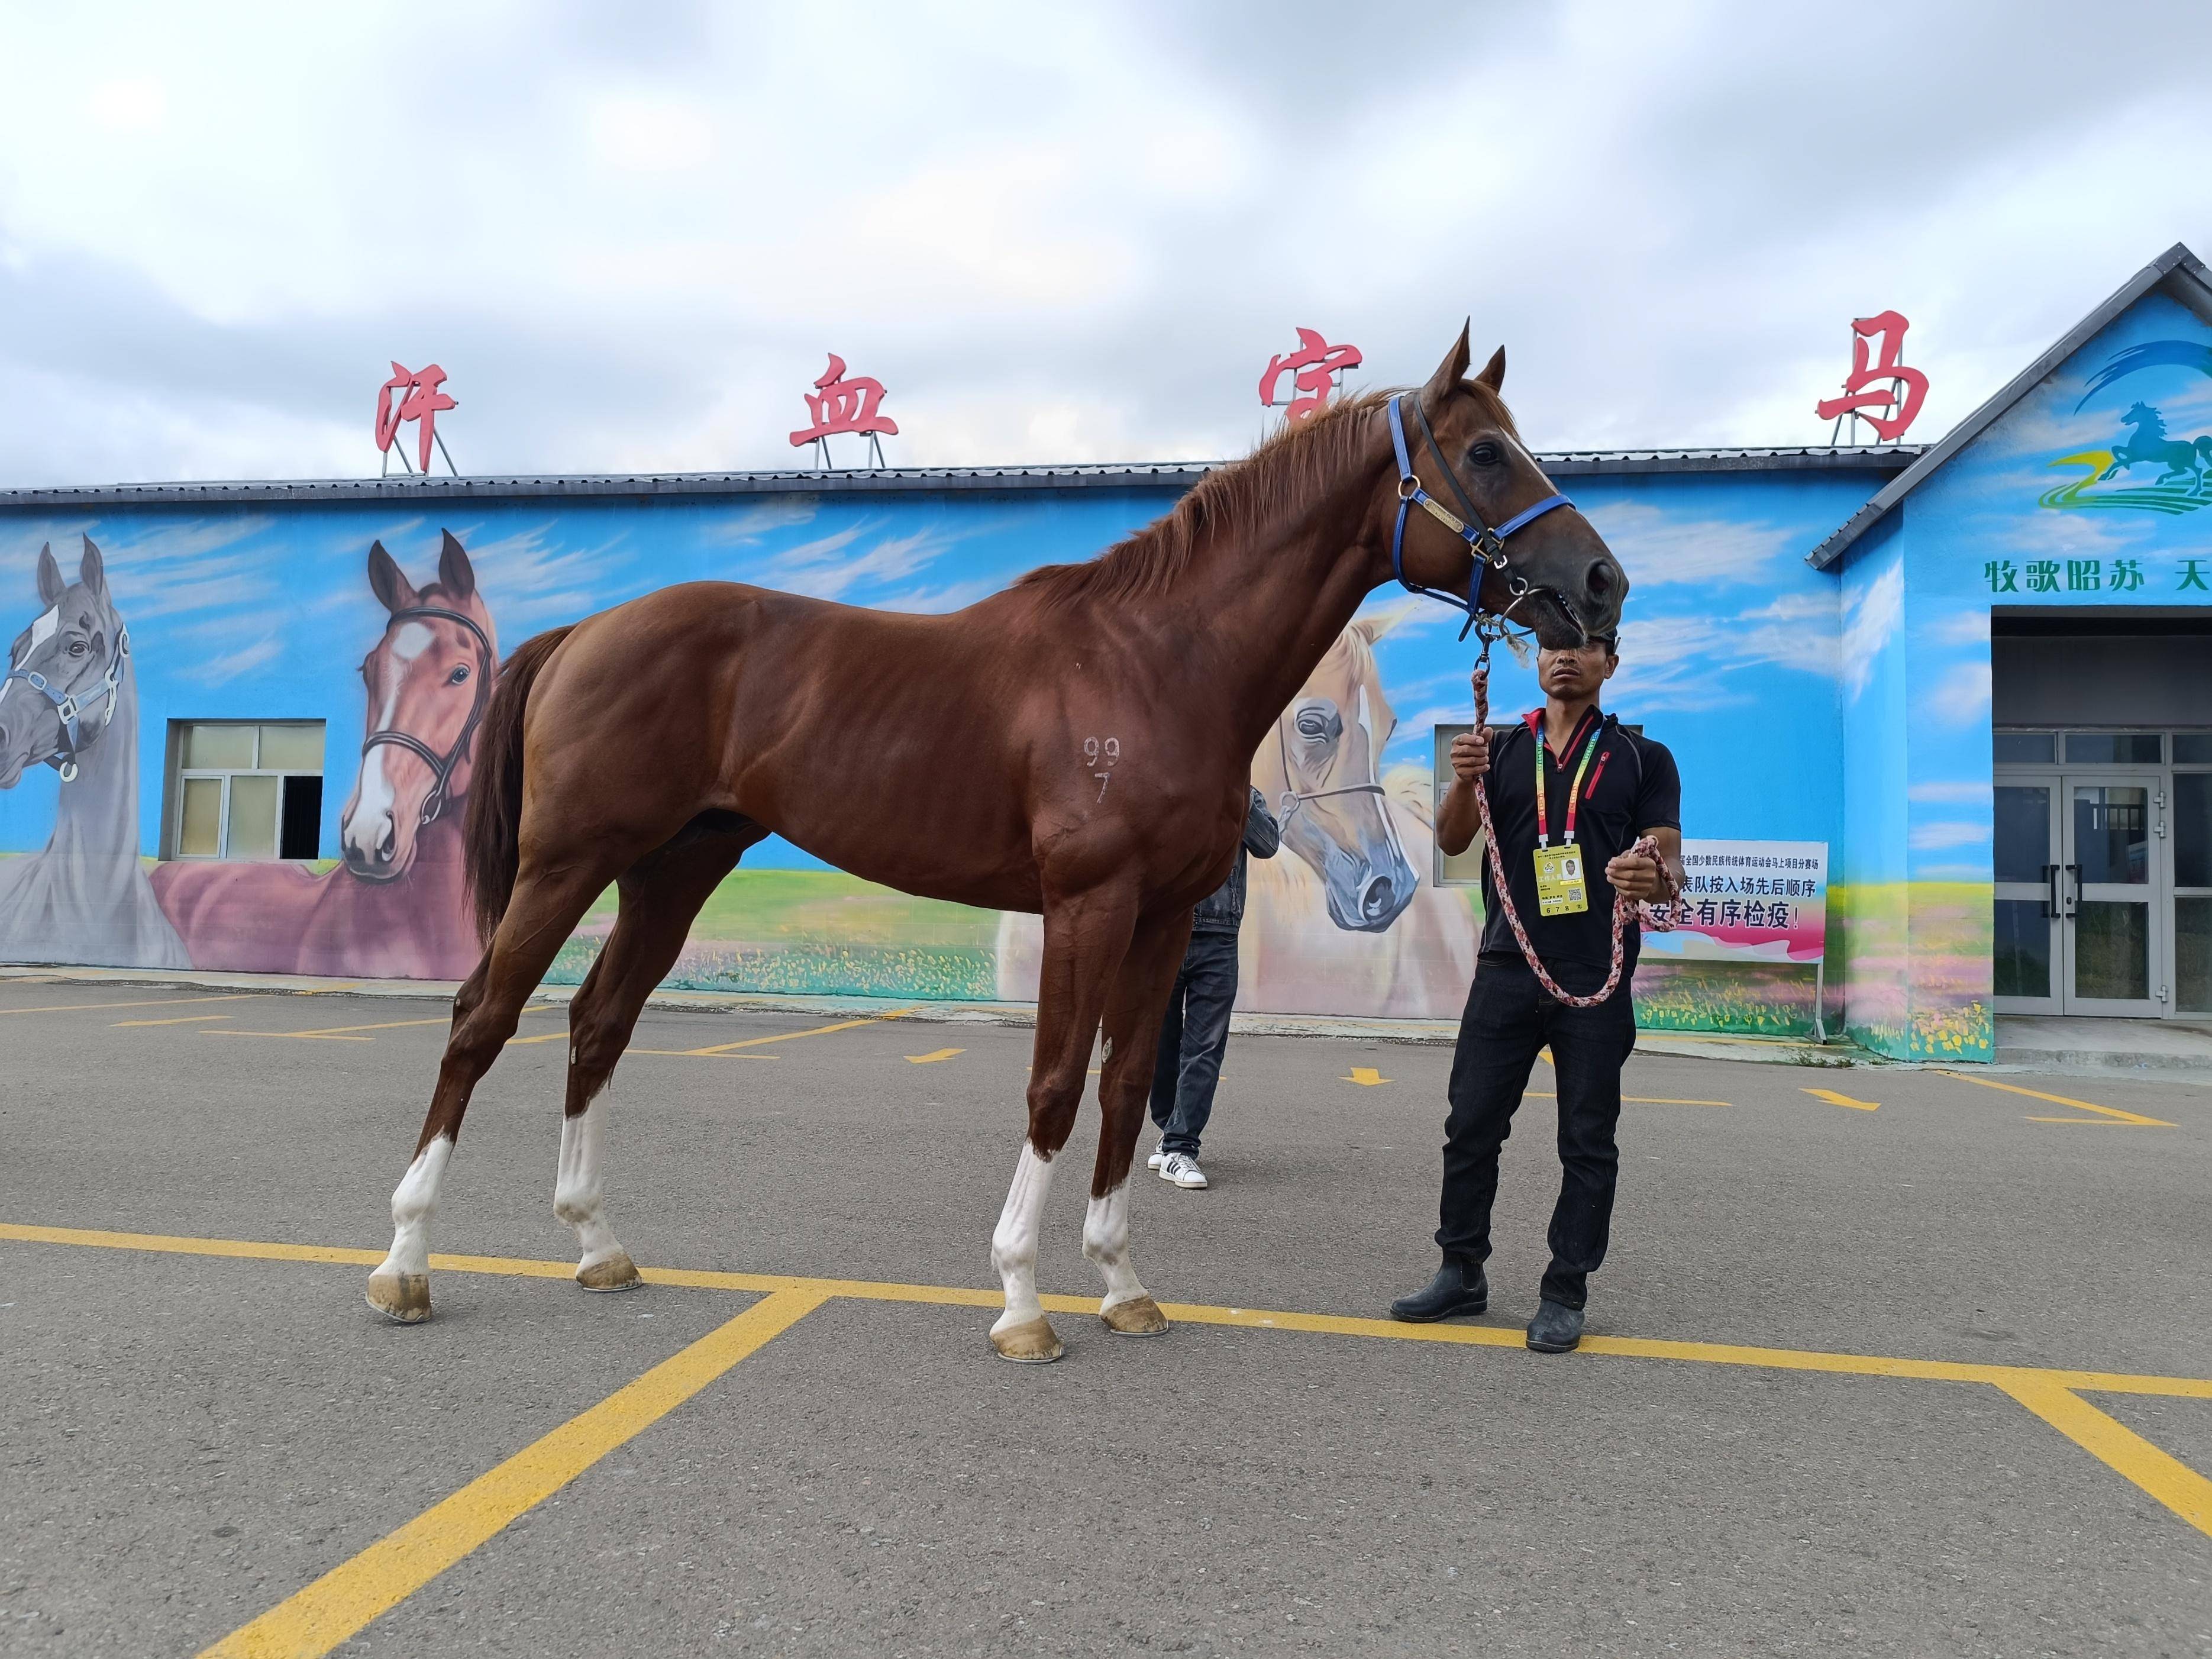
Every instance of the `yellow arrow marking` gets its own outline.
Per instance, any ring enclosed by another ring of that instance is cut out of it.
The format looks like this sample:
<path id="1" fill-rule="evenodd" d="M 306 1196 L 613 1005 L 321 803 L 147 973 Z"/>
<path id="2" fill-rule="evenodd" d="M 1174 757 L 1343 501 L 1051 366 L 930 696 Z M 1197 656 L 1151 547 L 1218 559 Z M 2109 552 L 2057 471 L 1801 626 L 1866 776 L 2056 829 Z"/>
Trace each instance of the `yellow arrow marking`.
<path id="1" fill-rule="evenodd" d="M 1832 1104 L 1867 1111 L 1879 1110 L 1879 1103 L 1861 1101 L 1832 1090 L 1808 1087 L 1802 1089 L 1803 1092 Z"/>
<path id="2" fill-rule="evenodd" d="M 1381 1075 L 1377 1069 L 1370 1067 L 1355 1066 L 1351 1068 L 1349 1075 L 1340 1079 L 1362 1086 L 1376 1086 L 1393 1081 Z"/>
<path id="3" fill-rule="evenodd" d="M 2177 1127 L 2172 1122 L 2118 1109 L 2048 1093 L 2007 1083 L 1947 1071 L 1942 1074 L 1960 1080 L 2074 1108 L 2100 1115 L 2093 1117 L 2031 1117 L 2027 1121 L 2060 1123 L 2113 1123 L 2130 1127 Z"/>
<path id="4" fill-rule="evenodd" d="M 958 1048 L 945 1048 L 926 1054 L 904 1056 L 909 1063 L 920 1065 L 943 1061 L 964 1053 L 965 1049 Z"/>

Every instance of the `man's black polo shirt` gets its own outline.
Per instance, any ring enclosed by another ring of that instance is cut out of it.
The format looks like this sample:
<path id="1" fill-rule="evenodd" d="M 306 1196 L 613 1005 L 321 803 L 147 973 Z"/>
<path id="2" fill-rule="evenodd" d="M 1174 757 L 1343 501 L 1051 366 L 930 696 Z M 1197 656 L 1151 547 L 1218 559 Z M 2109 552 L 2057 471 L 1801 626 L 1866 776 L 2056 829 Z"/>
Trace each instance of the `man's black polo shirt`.
<path id="1" fill-rule="evenodd" d="M 1503 734 L 1493 732 L 1487 786 L 1492 816 L 1516 912 L 1540 957 L 1566 990 L 1580 995 L 1596 990 L 1610 964 L 1614 891 L 1603 876 L 1605 866 L 1648 829 L 1680 828 L 1680 782 L 1676 764 L 1667 746 L 1629 732 L 1610 715 L 1586 714 L 1560 762 L 1541 741 L 1540 710 Z M 1541 754 L 1551 846 L 1561 846 L 1568 793 L 1595 720 L 1599 738 L 1576 816 L 1576 842 L 1583 848 L 1589 908 L 1581 913 L 1549 918 L 1540 915 L 1534 854 L 1538 842 L 1534 767 Z M 1498 902 L 1488 858 L 1483 863 L 1482 895 L 1486 915 L 1480 954 L 1522 960 Z M 1624 939 L 1624 975 L 1638 961 L 1641 931 L 1632 918 Z"/>

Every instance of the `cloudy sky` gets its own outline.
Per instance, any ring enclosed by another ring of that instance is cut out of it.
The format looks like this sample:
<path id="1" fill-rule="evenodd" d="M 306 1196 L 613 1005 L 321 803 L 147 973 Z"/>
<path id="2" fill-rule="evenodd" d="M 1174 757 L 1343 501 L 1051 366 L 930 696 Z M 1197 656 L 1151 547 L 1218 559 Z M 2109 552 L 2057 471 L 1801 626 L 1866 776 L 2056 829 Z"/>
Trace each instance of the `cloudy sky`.
<path id="1" fill-rule="evenodd" d="M 1811 404 L 1842 376 L 1850 317 L 1894 307 L 1934 389 L 1913 437 L 1936 437 L 2143 263 L 2178 240 L 2212 254 L 2212 6 L 2136 3 L 2094 15 L 2073 4 L 1630 5 L 675 6 L 449 3 L 435 7 L 17 7 L 1 11 L 0 484 L 374 473 L 373 400 L 390 361 L 441 362 L 461 404 L 441 423 L 465 471 L 570 471 L 787 466 L 804 390 L 833 349 L 890 385 L 895 463 L 1204 459 L 1241 452 L 1261 430 L 1257 375 L 1302 324 L 1363 348 L 1366 385 L 1422 379 L 1462 318 L 1512 354 L 1507 393 L 1543 447 L 1822 441 Z"/>

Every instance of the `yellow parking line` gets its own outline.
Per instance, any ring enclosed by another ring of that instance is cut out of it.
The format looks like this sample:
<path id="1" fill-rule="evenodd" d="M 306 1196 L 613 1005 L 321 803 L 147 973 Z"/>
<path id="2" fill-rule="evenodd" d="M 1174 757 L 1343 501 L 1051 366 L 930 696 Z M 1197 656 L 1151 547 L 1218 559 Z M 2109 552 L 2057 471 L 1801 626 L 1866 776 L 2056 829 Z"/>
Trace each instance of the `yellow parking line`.
<path id="1" fill-rule="evenodd" d="M 823 1297 L 796 1291 L 770 1295 L 518 1453 L 205 1650 L 200 1659 L 313 1659 L 333 1650 L 572 1480 L 823 1304 Z"/>
<path id="2" fill-rule="evenodd" d="M 202 1023 L 224 1020 L 232 1017 L 225 1014 L 207 1014 L 197 1016 L 176 1017 L 155 1019 L 143 1019 L 113 1023 L 111 1029 L 123 1029 L 173 1025 L 190 1023 Z"/>
<path id="3" fill-rule="evenodd" d="M 921 1054 L 908 1055 L 904 1057 L 910 1064 L 921 1065 L 942 1062 L 966 1052 L 963 1048 L 945 1048 Z"/>
<path id="4" fill-rule="evenodd" d="M 450 1025 L 453 1018 L 450 1013 L 431 1018 L 368 1024 L 331 1028 L 314 1028 L 289 1031 L 235 1030 L 203 1033 L 216 1036 L 332 1040 L 374 1041 L 354 1034 L 399 1029 Z M 566 1012 L 561 1005 L 521 1009 L 521 1016 Z M 566 1032 L 550 1034 L 555 1036 L 564 1036 Z"/>
<path id="5" fill-rule="evenodd" d="M 645 1054 L 672 1057 L 709 1058 L 729 1060 L 775 1061 L 780 1056 L 747 1053 L 733 1053 L 714 1050 L 665 1050 L 655 1048 L 630 1048 L 625 1050 L 625 1054 Z"/>
<path id="6" fill-rule="evenodd" d="M 878 1016 L 861 1018 L 806 1030 L 675 1052 L 694 1055 L 717 1055 L 765 1045 L 833 1033 L 896 1019 L 913 1012 L 912 1008 L 903 1008 Z"/>
<path id="7" fill-rule="evenodd" d="M 2103 1372 L 1656 1339 L 1592 1335 L 1582 1342 L 1584 1353 L 1771 1369 L 2004 1386 L 2014 1382 L 2069 1389 L 2212 1400 L 2212 1379 Z M 1383 1318 L 1180 1304 L 1162 1305 L 1170 1316 L 1190 1322 L 1398 1340 L 1519 1348 L 1525 1336 L 1518 1327 L 1408 1324 Z M 0 1223 L 0 1240 L 189 1255 L 374 1267 L 385 1259 L 383 1250 Z M 833 1297 L 980 1307 L 1000 1306 L 1000 1290 L 696 1269 L 641 1268 L 646 1281 L 680 1287 L 763 1293 L 789 1291 Z M 523 1258 L 433 1255 L 433 1270 L 562 1279 L 574 1277 L 574 1263 Z M 1047 1295 L 1041 1301 L 1052 1312 L 1096 1312 L 1097 1297 Z"/>
<path id="8" fill-rule="evenodd" d="M 76 1005 L 62 1005 L 15 1008 L 0 1008 L 0 1014 L 6 1015 L 132 1008 L 158 1006 L 179 1006 L 246 999 L 251 994 L 241 993 L 223 995 L 159 999 Z"/>
<path id="9" fill-rule="evenodd" d="M 2014 1382 L 1999 1385 L 2018 1402 L 2198 1529 L 2212 1536 L 2212 1482 L 2107 1414 L 2094 1407 L 2070 1389 L 2045 1384 Z"/>
<path id="10" fill-rule="evenodd" d="M 2050 1122 L 2112 1121 L 2132 1127 L 2179 1127 L 2169 1121 L 2069 1097 L 2059 1096 L 1994 1079 L 1948 1071 L 1942 1074 L 1959 1080 L 2101 1115 L 2096 1119 L 2038 1117 L 2027 1121 Z"/>

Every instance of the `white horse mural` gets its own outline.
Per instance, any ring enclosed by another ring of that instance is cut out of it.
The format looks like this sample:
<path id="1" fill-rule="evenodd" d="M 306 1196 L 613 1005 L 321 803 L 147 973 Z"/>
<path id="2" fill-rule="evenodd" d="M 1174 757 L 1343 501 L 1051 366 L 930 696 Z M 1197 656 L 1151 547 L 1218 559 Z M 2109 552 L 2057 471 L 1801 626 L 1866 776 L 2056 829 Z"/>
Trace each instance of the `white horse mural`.
<path id="1" fill-rule="evenodd" d="M 138 806 L 138 702 L 126 628 L 108 590 L 100 550 L 85 537 L 77 582 L 65 583 L 49 546 L 40 549 L 35 581 L 43 611 L 14 640 L 0 692 L 0 788 L 13 787 L 33 764 L 52 764 L 62 778 L 53 830 L 43 853 L 0 859 L 0 960 L 181 969 L 190 965 L 182 945 L 159 907 L 140 861 Z"/>
<path id="2" fill-rule="evenodd" d="M 1314 671 L 1255 756 L 1250 777 L 1283 823 L 1285 856 L 1249 864 L 1247 916 L 1240 943 L 1239 1007 L 1253 1011 L 1440 1018 L 1458 1014 L 1474 970 L 1480 922 L 1465 890 L 1436 887 L 1429 778 L 1417 767 L 1401 767 L 1382 775 L 1380 760 L 1395 726 L 1372 647 L 1406 614 L 1403 608 L 1353 620 Z M 1004 1000 L 1032 1000 L 1036 997 L 1042 939 L 1036 916 L 1006 912 L 998 927 L 996 990 Z"/>

